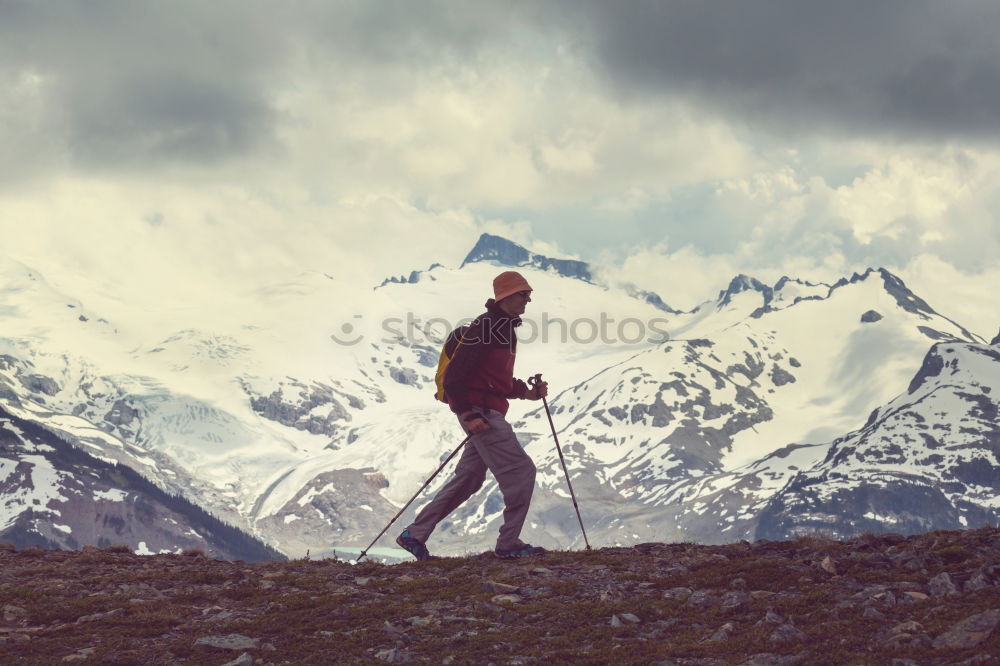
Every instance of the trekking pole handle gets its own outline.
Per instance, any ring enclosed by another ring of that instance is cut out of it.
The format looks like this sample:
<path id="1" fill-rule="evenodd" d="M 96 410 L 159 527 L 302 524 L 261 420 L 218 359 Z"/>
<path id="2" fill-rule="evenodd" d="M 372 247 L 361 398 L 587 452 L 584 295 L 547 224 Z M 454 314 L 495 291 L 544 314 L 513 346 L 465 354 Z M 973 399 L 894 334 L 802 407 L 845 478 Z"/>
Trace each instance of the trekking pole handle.
<path id="1" fill-rule="evenodd" d="M 528 378 L 527 383 L 533 390 L 542 380 L 542 375 L 543 374 L 539 373 L 535 375 Z M 543 399 L 544 402 L 544 396 Z"/>

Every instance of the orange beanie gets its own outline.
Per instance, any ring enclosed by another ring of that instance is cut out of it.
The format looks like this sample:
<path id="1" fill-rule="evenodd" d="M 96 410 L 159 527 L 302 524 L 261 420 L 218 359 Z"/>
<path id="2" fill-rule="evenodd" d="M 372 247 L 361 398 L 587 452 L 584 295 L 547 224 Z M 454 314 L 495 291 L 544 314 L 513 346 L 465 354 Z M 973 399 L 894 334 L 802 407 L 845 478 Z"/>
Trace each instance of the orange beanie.
<path id="1" fill-rule="evenodd" d="M 498 302 L 520 291 L 532 291 L 532 289 L 523 276 L 517 272 L 513 271 L 508 271 L 500 274 L 493 280 L 494 298 Z"/>

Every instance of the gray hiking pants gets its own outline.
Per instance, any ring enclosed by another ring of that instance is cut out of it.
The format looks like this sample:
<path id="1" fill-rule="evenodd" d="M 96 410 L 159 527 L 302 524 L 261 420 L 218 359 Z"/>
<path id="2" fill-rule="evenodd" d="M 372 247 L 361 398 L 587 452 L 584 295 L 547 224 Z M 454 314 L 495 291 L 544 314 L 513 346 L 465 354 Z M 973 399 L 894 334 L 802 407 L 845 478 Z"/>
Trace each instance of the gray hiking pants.
<path id="1" fill-rule="evenodd" d="M 483 485 L 487 469 L 494 474 L 503 496 L 505 507 L 496 547 L 505 550 L 513 550 L 524 545 L 519 538 L 529 507 L 534 488 L 536 467 L 519 443 L 511 427 L 502 414 L 494 410 L 477 410 L 490 424 L 490 429 L 473 436 L 465 446 L 453 476 L 428 505 L 421 510 L 408 528 L 410 535 L 425 543 L 437 524 L 468 499 Z"/>

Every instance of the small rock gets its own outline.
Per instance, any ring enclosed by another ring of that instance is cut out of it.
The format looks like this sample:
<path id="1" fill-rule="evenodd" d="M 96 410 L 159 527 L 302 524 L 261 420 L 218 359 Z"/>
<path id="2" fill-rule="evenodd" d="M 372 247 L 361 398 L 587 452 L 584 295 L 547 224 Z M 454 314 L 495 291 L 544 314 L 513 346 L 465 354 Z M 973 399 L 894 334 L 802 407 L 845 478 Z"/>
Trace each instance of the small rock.
<path id="1" fill-rule="evenodd" d="M 96 648 L 91 647 L 82 649 L 70 655 L 63 657 L 61 661 L 69 663 L 79 661 L 84 661 L 88 659 L 96 652 Z"/>
<path id="2" fill-rule="evenodd" d="M 929 599 L 929 595 L 925 593 L 917 591 L 905 591 L 902 598 L 905 601 L 924 601 Z"/>
<path id="3" fill-rule="evenodd" d="M 926 634 L 920 634 L 903 631 L 898 633 L 893 632 L 889 637 L 883 641 L 883 645 L 894 648 L 906 647 L 907 648 L 925 648 L 929 646 L 931 642 L 929 638 Z M 909 625 L 912 623 L 904 623 L 903 624 Z"/>
<path id="4" fill-rule="evenodd" d="M 873 607 L 869 607 L 865 609 L 861 617 L 868 619 L 881 620 L 885 620 L 885 615 Z"/>
<path id="5" fill-rule="evenodd" d="M 923 625 L 911 619 L 909 622 L 901 622 L 891 629 L 889 631 L 889 635 L 902 634 L 914 634 L 924 630 Z"/>
<path id="6" fill-rule="evenodd" d="M 3 606 L 3 621 L 10 623 L 17 622 L 28 619 L 28 611 L 21 607 L 8 604 Z"/>
<path id="7" fill-rule="evenodd" d="M 233 612 L 228 610 L 224 610 L 220 609 L 218 612 L 210 616 L 205 619 L 206 622 L 221 622 L 233 618 L 236 614 Z"/>
<path id="8" fill-rule="evenodd" d="M 965 593 L 970 593 L 991 587 L 990 582 L 982 572 L 969 579 L 965 584 L 963 589 Z"/>
<path id="9" fill-rule="evenodd" d="M 662 599 L 669 600 L 684 601 L 690 597 L 693 593 L 692 588 L 682 587 L 676 587 L 665 590 L 662 594 Z"/>
<path id="10" fill-rule="evenodd" d="M 392 663 L 408 663 L 413 661 L 413 657 L 405 652 L 392 647 L 391 649 L 383 649 L 376 653 L 376 658 L 380 660 Z"/>
<path id="11" fill-rule="evenodd" d="M 707 609 L 717 605 L 719 601 L 710 590 L 699 590 L 693 592 L 687 599 L 686 604 L 694 608 L 701 610 Z"/>
<path id="12" fill-rule="evenodd" d="M 553 571 L 545 567 L 535 567 L 530 570 L 530 574 L 539 575 L 551 574 Z"/>
<path id="13" fill-rule="evenodd" d="M 770 636 L 769 641 L 773 644 L 782 644 L 801 641 L 806 638 L 806 634 L 789 623 L 787 623 L 778 627 Z"/>
<path id="14" fill-rule="evenodd" d="M 223 666 L 251 666 L 254 662 L 253 657 L 249 653 L 245 652 L 240 655 L 240 656 L 233 660 L 222 665 Z"/>
<path id="15" fill-rule="evenodd" d="M 747 610 L 749 597 L 745 592 L 739 591 L 732 591 L 725 594 L 722 599 L 721 610 L 725 613 L 737 613 Z"/>
<path id="16" fill-rule="evenodd" d="M 227 635 L 219 635 L 203 637 L 196 640 L 194 645 L 199 646 L 203 645 L 220 649 L 235 650 L 240 650 L 255 649 L 259 647 L 260 643 L 258 639 L 254 639 L 241 634 L 231 634 Z"/>
<path id="17" fill-rule="evenodd" d="M 631 613 L 621 613 L 612 615 L 610 622 L 612 627 L 619 627 L 632 624 L 637 624 L 641 623 L 640 618 Z"/>
<path id="18" fill-rule="evenodd" d="M 518 595 L 514 594 L 497 594 L 491 598 L 491 602 L 498 604 L 510 603 L 513 604 L 522 602 L 522 597 Z"/>
<path id="19" fill-rule="evenodd" d="M 945 649 L 966 649 L 978 645 L 987 639 L 1000 622 L 1000 610 L 993 609 L 969 617 L 956 624 L 933 641 L 933 647 L 938 650 Z"/>
<path id="20" fill-rule="evenodd" d="M 362 586 L 366 586 L 372 581 L 372 577 L 357 577 L 354 581 L 356 585 Z"/>
<path id="21" fill-rule="evenodd" d="M 728 641 L 736 627 L 731 623 L 728 622 L 724 624 L 709 637 L 704 642 L 721 642 Z"/>
<path id="22" fill-rule="evenodd" d="M 803 655 L 782 655 L 770 653 L 763 653 L 752 656 L 749 660 L 742 662 L 739 666 L 790 666 L 800 663 L 803 659 Z"/>
<path id="23" fill-rule="evenodd" d="M 826 555 L 820 563 L 820 567 L 826 572 L 832 575 L 837 575 L 837 570 L 835 564 L 832 559 L 829 555 Z"/>
<path id="24" fill-rule="evenodd" d="M 442 621 L 448 623 L 460 623 L 477 622 L 478 618 L 473 617 L 459 616 L 450 615 L 446 615 L 442 617 Z"/>
<path id="25" fill-rule="evenodd" d="M 953 582 L 948 573 L 944 572 L 929 580 L 928 588 L 932 596 L 951 596 L 958 595 L 959 591 Z"/>
<path id="26" fill-rule="evenodd" d="M 763 618 L 756 623 L 755 626 L 760 626 L 769 624 L 776 625 L 781 625 L 785 623 L 785 619 L 779 614 L 772 610 L 768 610 Z"/>
<path id="27" fill-rule="evenodd" d="M 123 607 L 102 613 L 97 613 L 84 616 L 81 617 L 76 620 L 76 624 L 80 624 L 109 618 L 124 614 L 126 612 Z"/>
<path id="28" fill-rule="evenodd" d="M 275 583 L 270 580 L 263 580 L 259 583 L 259 587 L 263 590 L 269 590 L 275 588 Z"/>
<path id="29" fill-rule="evenodd" d="M 494 581 L 486 581 L 482 584 L 485 591 L 499 594 L 504 593 L 511 594 L 519 591 L 519 587 Z"/>
<path id="30" fill-rule="evenodd" d="M 736 590 L 746 590 L 747 586 L 745 579 L 741 578 L 737 578 L 730 581 L 729 587 Z"/>
<path id="31" fill-rule="evenodd" d="M 985 664 L 994 662 L 994 656 L 987 654 L 978 654 L 970 658 L 954 664 L 954 666 L 975 666 L 979 664 Z"/>
<path id="32" fill-rule="evenodd" d="M 884 591 L 871 596 L 872 600 L 887 607 L 892 607 L 896 605 L 896 596 L 890 591 Z"/>
<path id="33" fill-rule="evenodd" d="M 416 627 L 428 626 L 432 623 L 432 619 L 428 617 L 413 616 L 405 620 L 410 623 L 411 626 Z"/>

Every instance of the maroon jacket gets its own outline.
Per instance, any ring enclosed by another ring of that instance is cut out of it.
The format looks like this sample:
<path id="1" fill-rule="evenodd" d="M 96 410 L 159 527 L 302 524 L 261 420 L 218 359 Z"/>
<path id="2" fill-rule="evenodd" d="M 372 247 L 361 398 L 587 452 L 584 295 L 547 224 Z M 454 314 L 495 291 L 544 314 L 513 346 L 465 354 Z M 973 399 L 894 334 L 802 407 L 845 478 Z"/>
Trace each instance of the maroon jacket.
<path id="1" fill-rule="evenodd" d="M 528 392 L 526 383 L 513 377 L 517 341 L 514 329 L 522 323 L 520 317 L 513 317 L 503 312 L 491 298 L 486 304 L 487 311 L 475 319 L 470 325 L 447 368 L 444 380 L 444 391 L 452 411 L 457 414 L 465 413 L 474 407 L 495 410 L 505 415 L 509 407 L 508 398 L 525 398 Z"/>

